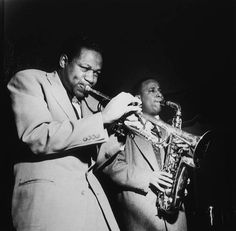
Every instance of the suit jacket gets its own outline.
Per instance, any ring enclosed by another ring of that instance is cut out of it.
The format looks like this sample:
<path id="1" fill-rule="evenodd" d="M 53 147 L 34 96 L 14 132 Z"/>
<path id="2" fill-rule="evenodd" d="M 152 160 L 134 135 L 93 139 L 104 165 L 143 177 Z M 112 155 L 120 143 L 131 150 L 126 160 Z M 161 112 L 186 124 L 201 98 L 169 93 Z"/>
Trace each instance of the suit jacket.
<path id="1" fill-rule="evenodd" d="M 81 102 L 82 119 L 77 119 L 76 115 L 66 91 L 62 84 L 57 72 L 49 73 L 33 69 L 18 72 L 8 83 L 18 136 L 21 143 L 25 144 L 26 148 L 23 153 L 15 153 L 15 157 L 20 156 L 25 157 L 17 162 L 14 167 L 15 183 L 12 201 L 12 214 L 15 227 L 19 230 L 71 231 L 86 230 L 119 230 L 106 197 L 92 170 L 87 171 L 91 163 L 91 157 L 94 151 L 95 145 L 105 143 L 108 139 L 107 131 L 103 127 L 101 112 L 97 112 L 98 101 L 89 96 Z"/>
<path id="2" fill-rule="evenodd" d="M 157 196 L 149 187 L 149 174 L 153 171 L 161 170 L 151 144 L 146 140 L 141 137 L 136 135 L 137 136 L 128 136 L 126 141 L 125 150 L 118 153 L 112 162 L 104 167 L 103 171 L 110 180 L 114 182 L 116 187 L 110 188 L 112 187 L 106 188 L 109 197 L 113 206 L 114 211 L 117 217 L 118 222 L 120 225 L 121 230 L 128 231 L 154 230 L 183 231 L 187 231 L 186 218 L 184 210 L 173 216 L 162 218 L 158 217 L 156 203 Z M 164 158 L 163 151 L 165 150 L 160 149 L 160 155 Z M 114 195 L 116 190 L 116 197 Z"/>

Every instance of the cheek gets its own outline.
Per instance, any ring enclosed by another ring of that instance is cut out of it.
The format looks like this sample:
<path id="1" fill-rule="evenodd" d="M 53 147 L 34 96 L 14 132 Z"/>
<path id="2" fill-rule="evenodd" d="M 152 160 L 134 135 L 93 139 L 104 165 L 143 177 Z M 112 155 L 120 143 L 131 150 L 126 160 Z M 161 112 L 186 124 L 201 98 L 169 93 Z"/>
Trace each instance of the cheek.
<path id="1" fill-rule="evenodd" d="M 150 104 L 146 102 L 145 104 L 142 104 L 142 108 L 143 112 L 150 113 L 152 110 L 152 105 L 150 105 Z"/>
<path id="2" fill-rule="evenodd" d="M 71 82 L 73 82 L 75 84 L 79 82 L 81 82 L 81 81 L 84 77 L 83 78 L 83 73 L 76 72 L 72 72 L 74 73 L 71 73 Z"/>
<path id="3" fill-rule="evenodd" d="M 153 107 L 153 111 L 154 109 L 155 113 L 159 113 L 161 110 L 161 106 L 160 105 L 156 105 L 156 103 Z"/>
<path id="4" fill-rule="evenodd" d="M 72 66 L 69 70 L 68 68 L 68 73 L 70 81 L 73 83 L 75 83 L 81 80 L 82 78 L 83 73 L 77 68 L 73 66 L 73 68 Z"/>
<path id="5" fill-rule="evenodd" d="M 99 79 L 95 78 L 94 77 L 93 86 L 96 85 L 96 84 L 98 80 Z"/>

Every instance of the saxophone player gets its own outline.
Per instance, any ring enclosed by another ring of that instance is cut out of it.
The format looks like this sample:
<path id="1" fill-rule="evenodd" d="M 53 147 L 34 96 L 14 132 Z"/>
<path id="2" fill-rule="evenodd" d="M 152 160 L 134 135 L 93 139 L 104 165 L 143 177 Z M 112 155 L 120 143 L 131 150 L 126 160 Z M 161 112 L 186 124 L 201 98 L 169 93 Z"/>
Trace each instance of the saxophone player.
<path id="1" fill-rule="evenodd" d="M 127 135 L 124 147 L 124 149 L 119 152 L 102 168 L 98 171 L 98 175 L 106 191 L 121 230 L 126 231 L 142 231 L 146 230 L 169 231 L 187 231 L 187 226 L 186 215 L 183 207 L 174 214 L 166 216 L 158 216 L 157 211 L 157 194 L 171 188 L 173 182 L 172 175 L 161 170 L 165 154 L 165 150 L 162 144 L 157 148 L 153 148 L 152 144 L 138 135 Z M 160 83 L 154 78 L 147 78 L 142 80 L 137 84 L 137 88 L 135 94 L 142 100 L 142 113 L 159 119 L 159 114 L 161 110 L 161 101 L 164 99 L 160 89 Z M 167 137 L 166 132 L 153 126 L 150 122 L 143 121 L 144 125 L 139 123 L 137 120 L 132 121 L 133 114 L 125 123 L 136 123 L 136 126 L 145 126 L 144 129 L 149 130 L 156 130 L 156 134 L 160 141 L 163 145 Z"/>

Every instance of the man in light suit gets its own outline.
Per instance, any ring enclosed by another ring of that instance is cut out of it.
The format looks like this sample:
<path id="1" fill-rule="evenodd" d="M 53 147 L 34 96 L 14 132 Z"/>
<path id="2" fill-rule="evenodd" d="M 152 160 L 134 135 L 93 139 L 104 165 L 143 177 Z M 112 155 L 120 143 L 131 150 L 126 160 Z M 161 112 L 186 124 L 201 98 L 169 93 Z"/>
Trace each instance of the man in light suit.
<path id="1" fill-rule="evenodd" d="M 99 157 L 97 162 L 98 166 L 97 174 L 101 177 L 101 181 L 109 198 L 121 229 L 124 231 L 142 231 L 146 230 L 153 231 L 187 231 L 187 226 L 185 212 L 183 208 L 172 216 L 159 216 L 157 208 L 157 194 L 171 187 L 173 182 L 172 175 L 161 170 L 165 154 L 165 150 L 161 144 L 156 152 L 150 142 L 138 135 L 131 134 L 126 140 L 124 150 L 115 155 L 112 161 L 106 163 L 105 158 Z M 142 103 L 142 111 L 144 115 L 154 116 L 158 120 L 161 107 L 160 103 L 163 99 L 159 84 L 154 78 L 145 78 L 138 85 L 136 92 L 141 99 Z M 160 143 L 164 143 L 168 136 L 164 129 L 159 128 L 156 134 Z M 147 120 L 144 129 L 150 132 L 155 127 Z M 135 120 L 129 124 L 138 123 Z M 112 182 L 114 186 L 111 188 Z"/>
<path id="2" fill-rule="evenodd" d="M 14 166 L 15 182 L 12 203 L 12 210 L 13 224 L 17 231 L 77 231 L 81 230 L 92 231 L 119 230 L 106 197 L 91 168 L 92 156 L 95 160 L 97 147 L 107 143 L 109 139 L 106 126 L 127 113 L 141 110 L 132 104 L 140 102 L 130 94 L 122 92 L 111 100 L 101 113 L 98 109 L 100 103 L 93 97 L 87 94 L 85 90 L 86 86 L 93 87 L 96 83 L 102 67 L 102 57 L 101 50 L 89 39 L 76 36 L 64 44 L 60 54 L 58 70 L 52 73 L 33 69 L 21 71 L 15 74 L 8 84 L 18 137 L 24 152 L 14 154 L 17 160 Z M 114 151 L 120 150 L 118 145 Z"/>

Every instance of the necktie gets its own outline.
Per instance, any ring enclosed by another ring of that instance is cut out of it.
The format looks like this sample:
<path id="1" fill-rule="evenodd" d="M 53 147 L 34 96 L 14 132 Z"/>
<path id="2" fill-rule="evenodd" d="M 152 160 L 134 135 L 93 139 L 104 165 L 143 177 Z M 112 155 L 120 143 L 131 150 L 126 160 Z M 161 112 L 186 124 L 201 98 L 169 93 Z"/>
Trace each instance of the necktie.
<path id="1" fill-rule="evenodd" d="M 154 153 L 155 153 L 155 155 L 158 165 L 160 169 L 162 168 L 161 153 L 161 152 L 160 148 L 154 145 L 152 145 Z"/>
<path id="2" fill-rule="evenodd" d="M 157 127 L 150 122 L 148 120 L 145 125 L 145 129 L 150 132 L 154 135 L 159 139 L 160 139 L 160 134 L 161 136 L 159 129 L 155 128 Z M 161 148 L 157 147 L 156 145 L 152 145 L 153 150 L 159 167 L 161 169 L 162 164 L 161 157 L 161 150 L 162 152 Z"/>
<path id="3" fill-rule="evenodd" d="M 76 115 L 77 119 L 80 119 L 81 117 L 81 112 L 80 103 L 76 97 L 73 97 L 72 100 L 72 105 Z"/>
<path id="4" fill-rule="evenodd" d="M 162 168 L 162 164 L 161 155 L 162 154 L 161 151 L 162 151 L 161 148 L 156 146 L 157 145 L 152 145 L 153 149 L 154 152 L 157 160 L 158 166 L 159 164 L 160 169 Z M 159 129 L 155 128 L 157 127 L 155 125 L 151 130 L 154 135 L 160 139 L 161 137 L 161 135 Z"/>

